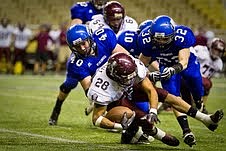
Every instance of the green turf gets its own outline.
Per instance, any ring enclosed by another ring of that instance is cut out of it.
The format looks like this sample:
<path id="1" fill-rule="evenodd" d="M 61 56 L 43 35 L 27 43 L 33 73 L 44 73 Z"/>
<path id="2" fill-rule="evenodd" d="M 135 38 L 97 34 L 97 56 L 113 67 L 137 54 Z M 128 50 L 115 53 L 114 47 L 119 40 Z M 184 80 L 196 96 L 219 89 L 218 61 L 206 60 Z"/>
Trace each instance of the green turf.
<path id="1" fill-rule="evenodd" d="M 149 145 L 120 145 L 120 133 L 113 133 L 93 126 L 91 122 L 91 116 L 85 116 L 84 109 L 88 103 L 80 86 L 72 91 L 70 95 L 64 104 L 62 110 L 58 123 L 58 126 L 48 126 L 48 119 L 55 103 L 55 100 L 58 93 L 58 87 L 64 79 L 64 76 L 55 76 L 51 75 L 41 76 L 34 76 L 26 75 L 20 76 L 4 75 L 0 75 L 0 151 L 6 151 L 10 150 L 21 151 L 38 151 L 43 150 L 58 151 L 95 150 L 150 150 L 154 151 L 175 150 L 189 150 L 212 151 L 225 151 L 226 145 L 225 141 L 226 135 L 226 123 L 225 118 L 222 120 L 217 130 L 214 132 L 209 131 L 203 124 L 189 117 L 190 126 L 196 136 L 197 141 L 197 145 L 191 148 L 184 144 L 182 138 L 181 130 L 174 116 L 171 112 L 162 112 L 159 116 L 161 122 L 158 127 L 177 136 L 181 143 L 178 147 L 170 147 L 156 140 Z M 214 79 L 214 85 L 207 105 L 208 111 L 213 112 L 219 108 L 226 109 L 226 79 Z"/>

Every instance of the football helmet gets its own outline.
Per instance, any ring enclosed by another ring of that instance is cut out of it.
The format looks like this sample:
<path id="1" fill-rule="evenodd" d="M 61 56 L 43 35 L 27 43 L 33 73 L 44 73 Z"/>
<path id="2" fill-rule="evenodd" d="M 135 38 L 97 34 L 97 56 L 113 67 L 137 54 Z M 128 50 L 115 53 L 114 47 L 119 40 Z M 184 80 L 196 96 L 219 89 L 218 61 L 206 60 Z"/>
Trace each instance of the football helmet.
<path id="1" fill-rule="evenodd" d="M 103 13 L 105 22 L 112 28 L 115 33 L 117 33 L 118 32 L 120 28 L 122 23 L 123 23 L 123 20 L 125 16 L 125 12 L 124 8 L 119 2 L 115 1 L 111 1 L 107 3 L 103 9 Z"/>
<path id="2" fill-rule="evenodd" d="M 140 24 L 138 28 L 138 32 L 140 32 L 145 28 L 151 25 L 153 21 L 151 20 L 146 20 L 144 21 Z"/>
<path id="3" fill-rule="evenodd" d="M 72 26 L 67 30 L 67 32 L 66 36 L 68 45 L 72 52 L 81 57 L 85 57 L 87 56 L 94 55 L 95 53 L 96 45 L 92 38 L 92 37 L 86 25 L 81 24 L 77 24 Z"/>
<path id="4" fill-rule="evenodd" d="M 129 86 L 133 84 L 136 76 L 137 76 L 137 65 L 136 65 L 134 60 L 128 55 L 124 53 L 115 53 L 117 54 L 113 54 L 109 59 L 107 65 L 106 73 L 109 78 L 119 83 L 119 85 L 124 86 Z"/>
<path id="5" fill-rule="evenodd" d="M 94 6 L 97 10 L 99 10 L 103 9 L 104 5 L 109 1 L 107 0 L 93 0 L 91 1 Z"/>
<path id="6" fill-rule="evenodd" d="M 225 49 L 225 43 L 223 39 L 219 38 L 214 38 L 210 43 L 210 54 L 212 59 L 217 59 L 218 57 L 222 57 L 224 55 Z"/>
<path id="7" fill-rule="evenodd" d="M 162 50 L 166 50 L 170 47 L 172 42 L 173 42 L 175 35 L 175 24 L 173 20 L 168 16 L 164 15 L 163 15 L 156 17 L 150 27 L 150 32 L 151 38 L 153 45 Z"/>

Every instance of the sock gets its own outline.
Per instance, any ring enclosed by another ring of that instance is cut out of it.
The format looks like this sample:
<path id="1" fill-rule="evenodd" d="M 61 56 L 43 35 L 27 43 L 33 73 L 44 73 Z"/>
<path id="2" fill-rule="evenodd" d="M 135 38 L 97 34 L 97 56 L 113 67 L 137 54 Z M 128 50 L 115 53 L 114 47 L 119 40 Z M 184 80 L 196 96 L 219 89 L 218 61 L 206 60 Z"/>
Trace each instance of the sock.
<path id="1" fill-rule="evenodd" d="M 195 118 L 199 120 L 200 121 L 205 122 L 203 123 L 208 122 L 212 121 L 210 117 L 210 115 L 205 114 L 199 111 L 197 111 Z"/>
<path id="2" fill-rule="evenodd" d="M 54 109 L 55 108 L 57 112 L 60 112 L 62 104 L 63 104 L 64 100 L 63 101 L 59 100 L 58 96 L 56 102 Z"/>
<path id="3" fill-rule="evenodd" d="M 197 113 L 198 109 L 194 108 L 195 107 L 190 107 L 187 113 L 187 115 L 191 116 L 191 117 L 195 118 L 195 117 Z"/>
<path id="4" fill-rule="evenodd" d="M 165 132 L 160 129 L 156 127 L 157 132 L 153 137 L 159 140 L 163 140 L 161 139 L 167 134 Z"/>
<path id="5" fill-rule="evenodd" d="M 132 143 L 133 144 L 138 142 L 140 137 L 143 135 L 143 132 L 141 128 L 139 128 L 137 132 L 133 138 L 132 139 L 130 143 Z"/>
<path id="6" fill-rule="evenodd" d="M 191 132 L 191 131 L 188 124 L 187 116 L 185 115 L 177 117 L 177 122 L 178 120 L 179 124 L 183 131 L 183 134 Z"/>

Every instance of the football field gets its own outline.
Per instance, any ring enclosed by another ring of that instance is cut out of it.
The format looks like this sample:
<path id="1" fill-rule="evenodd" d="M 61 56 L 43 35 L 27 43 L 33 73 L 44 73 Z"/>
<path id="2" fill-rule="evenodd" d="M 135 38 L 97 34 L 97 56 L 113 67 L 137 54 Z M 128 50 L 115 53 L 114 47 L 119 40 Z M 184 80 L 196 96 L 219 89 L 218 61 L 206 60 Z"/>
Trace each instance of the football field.
<path id="1" fill-rule="evenodd" d="M 168 146 L 157 140 L 148 145 L 124 145 L 120 144 L 120 134 L 112 132 L 92 126 L 91 117 L 84 114 L 84 108 L 89 104 L 80 85 L 72 91 L 62 107 L 61 114 L 58 121 L 58 126 L 48 126 L 48 120 L 50 115 L 55 104 L 56 97 L 58 93 L 59 85 L 64 81 L 64 76 L 57 76 L 51 75 L 41 76 L 21 75 L 23 76 L 5 75 L 0 75 L 0 151 L 42 151 L 63 151 L 92 150 L 96 151 L 115 150 L 143 150 L 160 151 L 179 150 L 183 151 L 187 150 L 198 151 L 226 151 L 226 123 L 225 116 L 221 121 L 218 128 L 215 132 L 210 131 L 200 122 L 189 117 L 190 126 L 196 137 L 197 143 L 192 149 L 183 142 L 181 130 L 172 112 L 162 112 L 158 115 L 161 122 L 156 126 L 176 136 L 180 141 L 180 145 L 177 147 Z M 226 112 L 226 78 L 219 78 L 217 79 L 213 79 L 213 88 L 209 97 L 207 108 L 209 112 L 213 112 L 217 109 L 221 108 Z"/>

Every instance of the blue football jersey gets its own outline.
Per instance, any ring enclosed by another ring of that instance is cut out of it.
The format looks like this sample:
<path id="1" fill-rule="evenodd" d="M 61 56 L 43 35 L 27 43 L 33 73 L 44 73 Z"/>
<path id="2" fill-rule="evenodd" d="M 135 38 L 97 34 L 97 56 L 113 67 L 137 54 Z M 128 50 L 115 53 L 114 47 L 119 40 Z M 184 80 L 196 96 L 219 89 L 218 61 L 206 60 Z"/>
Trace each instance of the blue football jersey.
<path id="1" fill-rule="evenodd" d="M 139 34 L 138 39 L 138 45 L 143 55 L 148 57 L 152 57 L 153 60 L 157 60 L 161 66 L 169 67 L 174 65 L 174 64 L 178 63 L 178 55 L 180 50 L 184 48 L 188 48 L 194 45 L 195 43 L 195 37 L 191 29 L 187 27 L 182 25 L 179 25 L 175 27 L 176 35 L 175 33 L 175 38 L 172 44 L 168 49 L 164 50 L 159 50 L 159 48 L 152 44 L 151 40 L 151 36 L 149 30 L 149 28 L 146 28 Z M 195 58 L 190 58 L 193 59 Z"/>
<path id="2" fill-rule="evenodd" d="M 78 2 L 72 6 L 70 10 L 71 12 L 71 19 L 79 18 L 80 19 L 84 22 L 82 23 L 85 24 L 87 22 L 92 20 L 92 16 L 93 16 L 97 14 L 102 14 L 102 10 L 97 10 L 91 2 L 87 1 L 88 2 Z"/>
<path id="3" fill-rule="evenodd" d="M 113 31 L 110 29 L 98 29 L 93 35 L 93 39 L 96 44 L 97 51 L 96 56 L 90 56 L 82 58 L 77 57 L 77 56 L 72 53 L 72 54 L 68 60 L 67 65 L 67 70 L 66 79 L 64 83 L 65 84 L 69 87 L 72 88 L 76 87 L 77 83 L 82 80 L 88 76 L 93 76 L 98 68 L 104 64 L 108 59 L 112 52 L 115 48 L 117 44 L 117 40 L 115 35 Z"/>
<path id="4" fill-rule="evenodd" d="M 125 48 L 131 55 L 137 58 L 140 54 L 140 49 L 138 49 L 137 41 L 138 35 L 138 33 L 134 31 L 123 31 L 118 37 L 118 44 L 119 44 Z"/>

